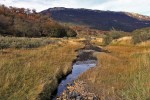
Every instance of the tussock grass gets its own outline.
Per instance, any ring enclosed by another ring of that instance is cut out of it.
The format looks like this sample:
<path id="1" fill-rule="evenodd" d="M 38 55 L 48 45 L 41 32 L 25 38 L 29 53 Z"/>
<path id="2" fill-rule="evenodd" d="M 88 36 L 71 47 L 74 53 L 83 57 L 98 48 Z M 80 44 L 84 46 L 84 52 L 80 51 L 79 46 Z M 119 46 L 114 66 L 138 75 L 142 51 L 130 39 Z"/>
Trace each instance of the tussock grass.
<path id="1" fill-rule="evenodd" d="M 79 42 L 75 44 L 70 43 L 69 40 L 66 40 L 60 43 L 52 44 L 34 49 L 17 49 L 13 48 L 5 49 L 1 52 L 0 53 L 0 100 L 34 100 L 39 98 L 44 99 L 49 98 L 52 92 L 56 88 L 58 83 L 58 79 L 70 72 L 72 68 L 71 65 L 72 65 L 72 61 L 76 58 L 77 54 L 75 51 L 76 50 L 84 46 Z M 75 39 L 74 42 L 76 42 Z"/>
<path id="2" fill-rule="evenodd" d="M 55 39 L 55 40 L 48 38 L 32 38 L 18 37 L 6 37 L 0 36 L 0 49 L 13 48 L 36 48 L 42 46 L 48 45 L 49 44 L 56 43 L 59 41 Z"/>
<path id="3" fill-rule="evenodd" d="M 150 49 L 149 47 L 137 46 L 119 46 L 115 45 L 117 46 L 108 46 L 104 49 L 106 49 L 110 51 L 110 53 L 104 53 L 97 54 L 98 61 L 100 62 L 96 67 L 83 74 L 79 79 L 86 81 L 89 85 L 89 91 L 91 91 L 99 95 L 102 100 L 149 100 L 150 98 L 150 86 L 149 88 L 150 80 L 150 73 L 149 75 L 150 69 Z"/>

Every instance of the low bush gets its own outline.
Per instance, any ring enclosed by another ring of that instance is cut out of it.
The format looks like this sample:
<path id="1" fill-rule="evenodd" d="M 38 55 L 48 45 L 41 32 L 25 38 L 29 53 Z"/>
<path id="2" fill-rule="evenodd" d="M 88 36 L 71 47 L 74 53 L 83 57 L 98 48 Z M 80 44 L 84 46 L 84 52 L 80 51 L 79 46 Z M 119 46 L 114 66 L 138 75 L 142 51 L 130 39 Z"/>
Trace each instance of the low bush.
<path id="1" fill-rule="evenodd" d="M 66 31 L 67 37 L 76 37 L 77 35 L 77 34 L 74 30 L 67 28 Z"/>
<path id="2" fill-rule="evenodd" d="M 105 45 L 109 45 L 112 41 L 114 39 L 118 39 L 124 36 L 125 36 L 129 35 L 127 33 L 122 31 L 118 31 L 114 29 L 112 30 L 107 33 L 106 34 L 104 38 L 103 44 Z"/>
<path id="3" fill-rule="evenodd" d="M 109 45 L 112 41 L 113 40 L 112 37 L 111 37 L 108 35 L 106 35 L 103 40 L 103 44 L 105 45 Z"/>
<path id="4" fill-rule="evenodd" d="M 145 29 L 140 29 L 133 32 L 133 40 L 135 44 L 149 40 L 150 40 L 150 28 L 143 28 Z"/>
<path id="5" fill-rule="evenodd" d="M 109 32 L 108 33 L 109 36 L 113 38 L 111 39 L 118 39 L 128 34 L 126 34 L 126 33 L 122 31 L 118 31 L 114 29 Z"/>

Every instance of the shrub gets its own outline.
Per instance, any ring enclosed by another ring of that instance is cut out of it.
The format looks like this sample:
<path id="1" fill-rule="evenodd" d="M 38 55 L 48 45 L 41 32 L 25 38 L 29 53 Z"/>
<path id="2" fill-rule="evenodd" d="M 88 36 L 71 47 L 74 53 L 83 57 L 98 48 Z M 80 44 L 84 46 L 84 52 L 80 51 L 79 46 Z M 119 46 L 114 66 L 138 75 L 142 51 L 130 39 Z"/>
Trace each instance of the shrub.
<path id="1" fill-rule="evenodd" d="M 109 45 L 112 41 L 113 40 L 111 36 L 107 35 L 106 35 L 103 40 L 103 44 L 105 45 Z"/>
<path id="2" fill-rule="evenodd" d="M 118 31 L 114 29 L 112 30 L 107 33 L 106 34 L 104 38 L 103 43 L 105 45 L 109 45 L 112 41 L 114 39 L 118 39 L 122 37 L 127 35 L 128 34 L 122 31 Z"/>
<path id="3" fill-rule="evenodd" d="M 65 29 L 61 28 L 56 28 L 58 29 L 54 28 L 52 28 L 51 27 L 50 32 L 48 36 L 53 37 L 65 37 L 66 36 L 66 32 Z"/>
<path id="4" fill-rule="evenodd" d="M 67 38 L 68 37 L 76 37 L 77 35 L 77 33 L 73 30 L 68 28 L 69 29 L 66 29 Z"/>
<path id="5" fill-rule="evenodd" d="M 125 36 L 125 32 L 121 31 L 118 31 L 114 29 L 109 32 L 108 33 L 109 36 L 113 38 L 111 39 L 117 39 L 122 37 Z"/>
<path id="6" fill-rule="evenodd" d="M 150 28 L 146 28 L 138 30 L 137 30 L 133 32 L 133 40 L 135 44 L 149 40 L 150 40 Z"/>

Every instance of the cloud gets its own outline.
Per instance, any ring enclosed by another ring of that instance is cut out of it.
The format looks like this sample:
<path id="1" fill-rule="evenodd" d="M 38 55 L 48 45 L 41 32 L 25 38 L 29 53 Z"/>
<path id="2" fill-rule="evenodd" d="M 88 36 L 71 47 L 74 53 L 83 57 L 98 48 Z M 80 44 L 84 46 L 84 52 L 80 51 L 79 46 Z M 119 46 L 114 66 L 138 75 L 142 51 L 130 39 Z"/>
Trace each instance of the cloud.
<path id="1" fill-rule="evenodd" d="M 82 1 L 82 4 L 80 0 L 2 0 L 1 3 L 2 4 L 6 4 L 4 5 L 11 6 L 20 7 L 29 8 L 33 9 L 34 8 L 38 11 L 39 11 L 52 7 L 64 7 L 75 8 L 79 8 L 81 7 L 86 8 L 86 6 L 91 2 L 88 2 L 85 0 Z"/>
<path id="2" fill-rule="evenodd" d="M 106 10 L 121 11 L 134 12 L 143 14 L 148 15 L 150 15 L 150 8 L 149 4 L 150 6 L 150 1 L 148 0 L 110 0 L 106 2 L 104 2 L 104 3 L 93 6 L 93 9 L 99 9 Z"/>
<path id="3" fill-rule="evenodd" d="M 121 11 L 134 12 L 146 15 L 150 15 L 150 0 L 2 0 L 1 3 L 2 4 L 4 4 L 8 6 L 22 7 L 27 8 L 33 9 L 34 8 L 38 11 L 39 11 L 52 7 L 60 7 L 77 8 L 82 8 L 95 9 L 104 10 Z"/>
<path id="4" fill-rule="evenodd" d="M 36 9 L 36 10 L 39 11 L 49 8 L 47 7 L 51 7 L 49 6 L 50 4 L 49 0 L 47 3 L 47 0 L 43 0 L 43 3 L 42 0 L 2 0 L 1 3 L 2 4 L 6 5 L 7 6 L 21 7 L 25 8 Z"/>

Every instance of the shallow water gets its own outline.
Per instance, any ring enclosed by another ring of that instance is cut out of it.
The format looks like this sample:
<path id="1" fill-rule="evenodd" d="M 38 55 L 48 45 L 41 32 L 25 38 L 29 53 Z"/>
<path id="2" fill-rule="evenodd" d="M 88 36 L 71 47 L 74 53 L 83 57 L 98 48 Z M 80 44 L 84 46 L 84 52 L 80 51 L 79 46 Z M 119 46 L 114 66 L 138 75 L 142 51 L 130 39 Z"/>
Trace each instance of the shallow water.
<path id="1" fill-rule="evenodd" d="M 67 87 L 67 84 L 72 84 L 74 80 L 76 80 L 78 77 L 80 75 L 84 72 L 93 67 L 96 66 L 96 61 L 94 60 L 88 60 L 86 61 L 78 61 L 75 63 L 74 63 L 72 71 L 72 73 L 68 75 L 65 79 L 62 80 L 58 87 L 57 91 L 57 95 L 56 94 L 55 98 L 52 99 L 55 100 L 58 95 L 59 97 Z"/>

